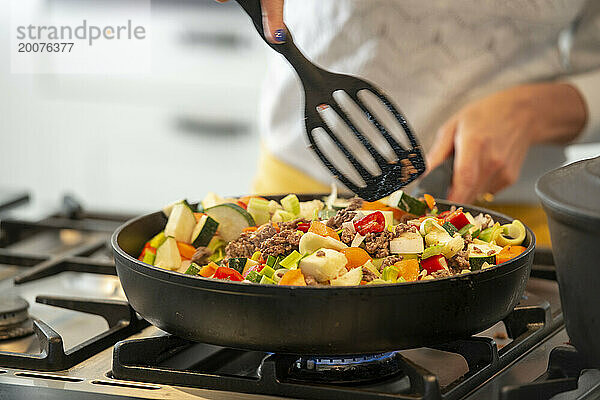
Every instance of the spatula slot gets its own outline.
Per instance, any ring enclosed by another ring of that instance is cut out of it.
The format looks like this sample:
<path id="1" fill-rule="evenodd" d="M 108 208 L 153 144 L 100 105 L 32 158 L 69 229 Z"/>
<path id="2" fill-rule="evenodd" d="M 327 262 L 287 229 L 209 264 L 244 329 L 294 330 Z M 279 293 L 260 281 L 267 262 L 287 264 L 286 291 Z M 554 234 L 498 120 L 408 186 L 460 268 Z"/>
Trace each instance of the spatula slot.
<path id="1" fill-rule="evenodd" d="M 350 127 L 342 118 L 334 108 L 324 104 L 317 107 L 317 111 L 321 118 L 344 147 L 355 156 L 358 162 L 368 171 L 370 175 L 380 175 L 382 172 L 366 147 L 361 143 L 360 136 L 355 134 Z"/>
<path id="2" fill-rule="evenodd" d="M 358 104 L 363 106 L 367 111 L 371 113 L 371 119 L 374 124 L 379 124 L 382 134 L 386 133 L 390 135 L 393 141 L 395 141 L 401 146 L 403 150 L 410 149 L 414 147 L 407 135 L 401 121 L 407 123 L 402 116 L 400 122 L 397 115 L 393 113 L 395 110 L 388 108 L 376 94 L 369 90 L 364 89 L 357 92 L 357 96 Z M 392 145 L 389 141 L 384 139 L 384 135 L 379 135 L 385 142 Z"/>
<path id="3" fill-rule="evenodd" d="M 351 184 L 362 188 L 366 186 L 365 181 L 357 171 L 356 165 L 354 165 L 329 135 L 325 127 L 317 127 L 312 130 L 311 134 L 315 142 L 314 149 L 317 153 L 324 156 L 330 164 L 325 163 L 328 168 L 333 169 L 331 172 L 335 174 L 338 179 L 348 186 L 348 182 L 344 182 L 349 180 Z"/>
<path id="4" fill-rule="evenodd" d="M 397 155 L 382 134 L 379 129 L 387 129 L 377 121 L 373 115 L 373 111 L 365 107 L 365 104 L 358 104 L 346 91 L 338 90 L 333 93 L 333 97 L 352 124 L 371 144 L 377 152 L 383 156 L 387 162 L 392 162 L 398 160 Z"/>

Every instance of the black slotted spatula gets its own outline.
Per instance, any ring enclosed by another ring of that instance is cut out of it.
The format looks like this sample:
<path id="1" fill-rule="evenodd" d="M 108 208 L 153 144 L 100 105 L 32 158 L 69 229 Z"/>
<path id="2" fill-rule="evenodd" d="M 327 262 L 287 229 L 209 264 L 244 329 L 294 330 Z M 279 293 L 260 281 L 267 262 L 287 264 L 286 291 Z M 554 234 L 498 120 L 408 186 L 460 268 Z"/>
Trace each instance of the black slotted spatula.
<path id="1" fill-rule="evenodd" d="M 367 82 L 352 76 L 329 72 L 317 66 L 308 60 L 294 44 L 291 32 L 287 32 L 286 42 L 281 44 L 270 44 L 264 37 L 260 0 L 236 0 L 251 18 L 260 35 L 270 47 L 285 57 L 295 70 L 301 81 L 305 94 L 305 125 L 311 148 L 331 173 L 349 189 L 364 199 L 370 201 L 378 200 L 417 179 L 425 170 L 425 163 L 420 147 L 405 118 L 383 94 L 379 89 Z M 354 106 L 386 142 L 392 151 L 384 154 L 373 145 L 363 132 L 359 131 L 351 120 L 351 116 L 334 97 L 334 92 L 345 92 Z M 379 101 L 383 108 L 401 127 L 406 140 L 404 146 L 398 142 L 376 116 L 376 112 L 358 97 L 361 91 L 370 92 Z M 351 148 L 340 134 L 333 132 L 330 125 L 324 120 L 322 110 L 331 109 L 339 118 L 346 131 L 350 131 L 364 148 L 373 160 L 357 159 L 355 147 Z M 343 165 L 347 168 L 340 168 L 340 158 L 334 166 L 331 151 L 327 152 L 324 140 L 319 140 L 316 134 L 319 129 L 326 133 L 324 137 L 331 144 L 331 148 L 347 161 Z M 365 167 L 368 161 L 376 163 L 379 174 Z"/>

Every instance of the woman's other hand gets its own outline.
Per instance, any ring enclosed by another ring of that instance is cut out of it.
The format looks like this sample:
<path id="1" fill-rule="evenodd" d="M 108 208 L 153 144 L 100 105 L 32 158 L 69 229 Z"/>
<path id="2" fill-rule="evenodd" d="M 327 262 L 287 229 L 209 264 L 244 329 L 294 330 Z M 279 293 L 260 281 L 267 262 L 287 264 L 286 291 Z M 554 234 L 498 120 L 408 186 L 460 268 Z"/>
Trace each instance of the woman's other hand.
<path id="1" fill-rule="evenodd" d="M 286 39 L 286 30 L 283 18 L 284 0 L 261 0 L 261 7 L 263 15 L 263 27 L 265 34 L 265 38 L 270 42 L 276 44 L 284 43 Z M 216 0 L 222 3 L 229 1 L 227 0 Z"/>
<path id="2" fill-rule="evenodd" d="M 518 179 L 522 165 L 530 146 L 537 143 L 567 143 L 575 139 L 584 127 L 587 116 L 586 106 L 577 89 L 567 83 L 542 83 L 519 86 L 496 93 L 467 105 L 454 115 L 439 129 L 433 147 L 428 155 L 428 170 L 433 169 L 454 152 L 454 168 L 452 184 L 448 197 L 452 202 L 470 203 L 483 193 L 495 193 L 512 184 Z"/>

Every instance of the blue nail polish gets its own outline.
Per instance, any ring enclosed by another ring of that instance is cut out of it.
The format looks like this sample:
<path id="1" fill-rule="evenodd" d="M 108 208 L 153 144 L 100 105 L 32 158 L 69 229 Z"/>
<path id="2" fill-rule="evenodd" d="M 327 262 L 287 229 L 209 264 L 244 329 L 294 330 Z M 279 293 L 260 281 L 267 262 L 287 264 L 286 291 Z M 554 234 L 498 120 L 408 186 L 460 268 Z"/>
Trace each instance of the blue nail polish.
<path id="1" fill-rule="evenodd" d="M 285 42 L 286 38 L 286 34 L 284 29 L 277 29 L 279 30 L 275 30 L 273 34 L 273 37 L 275 41 L 280 43 Z"/>

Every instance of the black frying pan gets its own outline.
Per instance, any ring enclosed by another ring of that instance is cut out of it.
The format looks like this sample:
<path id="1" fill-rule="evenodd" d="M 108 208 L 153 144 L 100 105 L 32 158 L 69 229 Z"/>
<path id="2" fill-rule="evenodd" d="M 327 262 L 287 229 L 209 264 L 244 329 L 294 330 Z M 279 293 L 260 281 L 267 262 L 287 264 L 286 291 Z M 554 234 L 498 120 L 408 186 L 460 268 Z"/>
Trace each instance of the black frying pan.
<path id="1" fill-rule="evenodd" d="M 186 339 L 230 347 L 282 353 L 325 355 L 371 353 L 431 345 L 474 334 L 488 328 L 508 315 L 521 298 L 531 269 L 536 237 L 528 227 L 524 246 L 528 246 L 525 252 L 501 266 L 462 275 L 428 281 L 354 287 L 297 287 L 251 284 L 215 280 L 178 273 L 150 266 L 136 260 L 146 241 L 165 227 L 166 219 L 162 212 L 155 212 L 129 221 L 115 231 L 111 239 L 118 276 L 131 306 L 148 321 L 163 330 Z M 465 211 L 489 213 L 497 222 L 507 223 L 512 220 L 506 216 L 479 208 L 465 206 Z M 449 207 L 449 203 L 437 202 L 441 211 Z M 299 196 L 302 201 L 316 196 Z"/>

